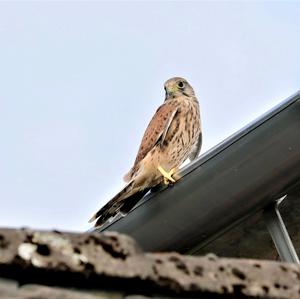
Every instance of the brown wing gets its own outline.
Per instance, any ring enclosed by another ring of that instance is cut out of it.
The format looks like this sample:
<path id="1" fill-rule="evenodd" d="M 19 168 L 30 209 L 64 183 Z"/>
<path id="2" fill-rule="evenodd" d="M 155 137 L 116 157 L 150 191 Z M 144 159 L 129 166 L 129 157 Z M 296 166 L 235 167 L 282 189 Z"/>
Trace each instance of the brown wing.
<path id="1" fill-rule="evenodd" d="M 196 143 L 189 156 L 189 158 L 191 161 L 195 160 L 198 156 L 200 152 L 202 145 L 202 132 L 200 131 L 197 142 Z"/>
<path id="2" fill-rule="evenodd" d="M 176 113 L 178 108 L 175 101 L 171 102 L 166 102 L 158 108 L 158 109 L 151 120 L 146 130 L 142 139 L 136 159 L 134 165 L 130 171 L 124 176 L 124 180 L 128 182 L 131 178 L 136 166 L 147 154 L 155 145 L 158 141 L 162 141 L 166 135 L 168 129 Z"/>

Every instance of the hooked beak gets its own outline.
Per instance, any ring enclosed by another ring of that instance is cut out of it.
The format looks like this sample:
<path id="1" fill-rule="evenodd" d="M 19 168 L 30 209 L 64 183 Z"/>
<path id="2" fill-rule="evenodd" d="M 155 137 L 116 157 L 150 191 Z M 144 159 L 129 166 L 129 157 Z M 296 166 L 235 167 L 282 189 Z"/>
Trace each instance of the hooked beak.
<path id="1" fill-rule="evenodd" d="M 175 92 L 175 90 L 174 89 L 170 89 L 169 87 L 169 89 L 165 88 L 165 100 L 166 100 L 171 97 L 173 97 L 173 96 Z"/>
<path id="2" fill-rule="evenodd" d="M 166 88 L 167 87 L 164 87 L 165 93 L 165 102 L 167 100 L 168 96 L 168 92 Z"/>

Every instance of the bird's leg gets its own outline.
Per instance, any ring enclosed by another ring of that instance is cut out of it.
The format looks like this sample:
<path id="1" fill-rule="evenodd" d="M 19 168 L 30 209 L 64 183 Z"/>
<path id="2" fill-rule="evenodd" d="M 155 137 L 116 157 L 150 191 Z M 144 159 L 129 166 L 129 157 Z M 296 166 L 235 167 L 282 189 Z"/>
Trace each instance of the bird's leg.
<path id="1" fill-rule="evenodd" d="M 172 176 L 176 171 L 177 169 L 175 168 L 171 169 L 168 173 L 163 167 L 162 168 L 159 164 L 158 169 L 162 175 L 163 176 L 165 185 L 168 185 L 170 183 L 175 183 L 176 181 L 179 177 L 178 178 L 177 176 L 175 180 Z"/>

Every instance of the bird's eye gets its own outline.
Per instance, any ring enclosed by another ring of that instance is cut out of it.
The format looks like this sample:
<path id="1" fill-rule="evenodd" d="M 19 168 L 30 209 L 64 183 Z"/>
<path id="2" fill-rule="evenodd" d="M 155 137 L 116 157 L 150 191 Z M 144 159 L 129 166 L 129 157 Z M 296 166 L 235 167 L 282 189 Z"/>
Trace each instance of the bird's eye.
<path id="1" fill-rule="evenodd" d="M 179 81 L 177 85 L 178 87 L 182 89 L 182 87 L 183 89 L 185 85 L 183 81 Z"/>

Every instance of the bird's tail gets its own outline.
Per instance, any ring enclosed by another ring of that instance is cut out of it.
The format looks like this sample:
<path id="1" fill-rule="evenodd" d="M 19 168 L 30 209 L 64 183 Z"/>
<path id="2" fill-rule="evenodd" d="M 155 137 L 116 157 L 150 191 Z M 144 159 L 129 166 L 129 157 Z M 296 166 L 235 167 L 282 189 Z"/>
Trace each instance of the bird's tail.
<path id="1" fill-rule="evenodd" d="M 103 225 L 107 220 L 114 216 L 119 212 L 121 212 L 124 214 L 128 213 L 136 204 L 148 191 L 149 189 L 140 190 L 140 187 L 134 187 L 134 181 L 131 181 L 117 194 L 106 204 L 97 212 L 94 215 L 88 222 L 92 222 L 96 220 L 95 227 L 99 227 Z"/>

